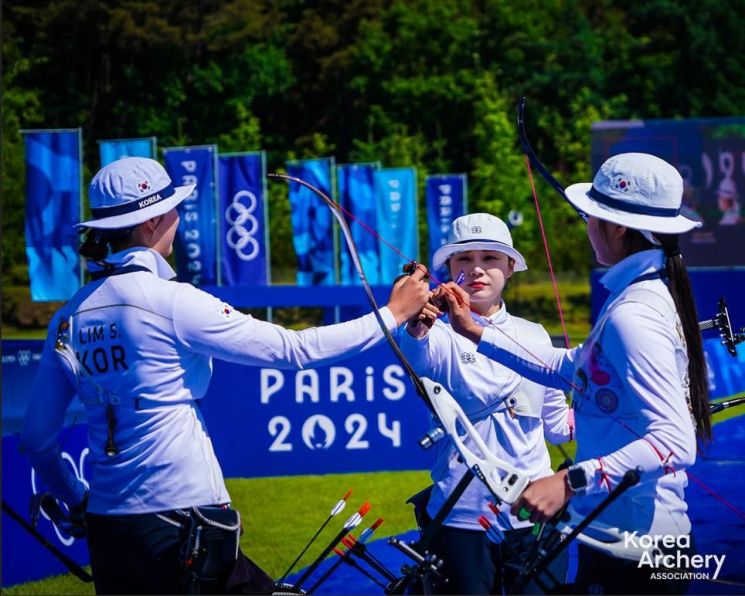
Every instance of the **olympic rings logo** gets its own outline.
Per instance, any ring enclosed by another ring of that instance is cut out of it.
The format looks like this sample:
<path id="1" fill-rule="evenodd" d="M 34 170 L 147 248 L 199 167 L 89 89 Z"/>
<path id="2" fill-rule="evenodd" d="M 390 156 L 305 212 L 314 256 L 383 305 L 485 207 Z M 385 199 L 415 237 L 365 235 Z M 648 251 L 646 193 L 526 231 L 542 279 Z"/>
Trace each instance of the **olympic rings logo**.
<path id="1" fill-rule="evenodd" d="M 241 260 L 250 261 L 258 256 L 260 249 L 259 243 L 254 236 L 259 228 L 259 222 L 253 214 L 256 210 L 258 203 L 256 196 L 252 192 L 245 190 L 241 190 L 234 195 L 232 202 L 225 211 L 225 218 L 230 227 L 227 232 L 226 239 L 228 246 L 234 250 L 236 254 Z"/>
<path id="2" fill-rule="evenodd" d="M 67 461 L 76 477 L 84 486 L 86 490 L 90 490 L 90 486 L 84 475 L 84 467 L 85 461 L 89 453 L 89 448 L 85 446 L 80 453 L 79 460 L 77 464 L 69 453 L 62 451 L 61 456 L 63 460 Z M 40 511 L 42 517 L 51 523 L 58 538 L 61 543 L 66 546 L 70 546 L 75 542 L 75 538 L 62 533 L 57 526 L 42 508 Z M 36 471 L 32 466 L 31 471 L 31 486 L 32 494 L 36 496 L 40 492 L 36 482 Z M 63 503 L 63 507 L 68 507 Z"/>

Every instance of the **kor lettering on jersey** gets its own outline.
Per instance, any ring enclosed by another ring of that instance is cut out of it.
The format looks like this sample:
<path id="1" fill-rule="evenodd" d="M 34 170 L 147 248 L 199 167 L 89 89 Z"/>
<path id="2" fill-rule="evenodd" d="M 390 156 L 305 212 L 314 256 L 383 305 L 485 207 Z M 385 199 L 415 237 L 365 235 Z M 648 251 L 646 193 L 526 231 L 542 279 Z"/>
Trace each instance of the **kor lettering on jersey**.
<path id="1" fill-rule="evenodd" d="M 76 341 L 76 357 L 78 361 L 88 374 L 102 374 L 112 371 L 124 371 L 129 370 L 125 346 L 117 340 L 121 340 L 121 335 L 117 329 L 116 323 L 109 323 L 84 326 L 77 330 Z"/>

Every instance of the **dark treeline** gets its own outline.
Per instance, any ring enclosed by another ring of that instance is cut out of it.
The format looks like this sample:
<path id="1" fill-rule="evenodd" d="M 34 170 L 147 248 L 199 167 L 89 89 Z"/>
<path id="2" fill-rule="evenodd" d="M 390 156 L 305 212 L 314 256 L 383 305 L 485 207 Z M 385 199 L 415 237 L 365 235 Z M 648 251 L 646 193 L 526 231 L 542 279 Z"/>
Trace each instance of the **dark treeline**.
<path id="1" fill-rule="evenodd" d="M 421 181 L 429 173 L 468 172 L 471 211 L 484 210 L 504 216 L 511 207 L 521 209 L 527 218 L 514 235 L 535 269 L 545 267 L 530 203 L 530 189 L 517 141 L 514 110 L 521 94 L 529 98 L 528 129 L 538 154 L 564 184 L 588 178 L 590 123 L 605 119 L 735 116 L 745 112 L 745 3 L 741 0 L 626 0 L 503 1 L 409 0 L 330 0 L 314 2 L 295 0 L 185 0 L 59 0 L 52 2 L 5 0 L 3 7 L 3 278 L 6 283 L 25 283 L 23 240 L 23 144 L 18 128 L 83 127 L 86 181 L 98 166 L 98 139 L 156 135 L 160 147 L 218 142 L 221 151 L 266 150 L 270 169 L 280 168 L 288 158 L 334 155 L 338 163 L 380 160 L 384 166 L 416 166 Z M 590 263 L 583 231 L 570 210 L 544 185 L 538 185 L 558 269 L 581 271 Z M 282 269 L 293 263 L 286 188 L 272 183 L 270 205 L 273 267 Z M 422 248 L 426 238 L 421 210 Z"/>

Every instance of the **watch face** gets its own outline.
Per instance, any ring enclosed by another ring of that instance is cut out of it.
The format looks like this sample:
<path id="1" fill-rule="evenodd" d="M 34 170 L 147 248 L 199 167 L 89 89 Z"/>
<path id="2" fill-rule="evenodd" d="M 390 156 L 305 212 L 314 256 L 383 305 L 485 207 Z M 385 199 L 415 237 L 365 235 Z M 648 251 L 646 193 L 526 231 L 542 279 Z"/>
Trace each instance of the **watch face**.
<path id="1" fill-rule="evenodd" d="M 568 471 L 568 475 L 569 485 L 573 490 L 577 490 L 584 489 L 587 485 L 587 480 L 584 469 L 580 467 L 570 468 Z"/>

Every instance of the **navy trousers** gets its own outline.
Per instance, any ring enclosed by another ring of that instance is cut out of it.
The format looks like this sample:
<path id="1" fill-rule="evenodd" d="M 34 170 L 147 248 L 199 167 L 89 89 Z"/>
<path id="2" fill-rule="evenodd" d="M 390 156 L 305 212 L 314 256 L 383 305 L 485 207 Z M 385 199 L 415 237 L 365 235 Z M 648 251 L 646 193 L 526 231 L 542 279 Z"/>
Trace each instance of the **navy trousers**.
<path id="1" fill-rule="evenodd" d="M 508 593 L 518 576 L 521 564 L 518 558 L 533 541 L 530 528 L 513 530 L 506 533 L 506 541 L 497 545 L 488 540 L 485 532 L 468 530 L 443 526 L 434 537 L 430 550 L 444 560 L 443 575 L 449 579 L 448 583 L 441 587 L 437 592 L 445 594 L 499 594 Z M 550 566 L 550 570 L 560 583 L 565 581 L 568 562 L 566 550 Z M 544 592 L 534 582 L 527 585 L 521 593 L 539 594 Z M 546 582 L 550 587 L 552 582 Z"/>
<path id="2" fill-rule="evenodd" d="M 180 529 L 171 523 L 163 520 L 155 514 L 109 515 L 87 514 L 88 542 L 96 594 L 167 594 L 184 593 L 183 571 L 179 561 L 181 538 Z"/>

